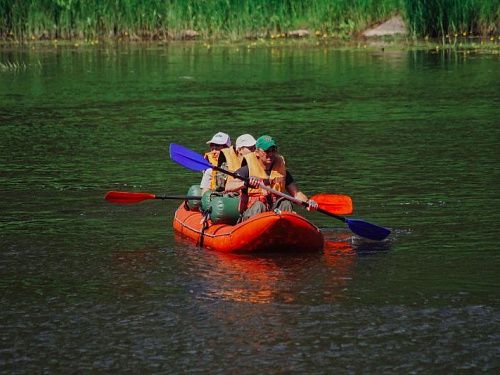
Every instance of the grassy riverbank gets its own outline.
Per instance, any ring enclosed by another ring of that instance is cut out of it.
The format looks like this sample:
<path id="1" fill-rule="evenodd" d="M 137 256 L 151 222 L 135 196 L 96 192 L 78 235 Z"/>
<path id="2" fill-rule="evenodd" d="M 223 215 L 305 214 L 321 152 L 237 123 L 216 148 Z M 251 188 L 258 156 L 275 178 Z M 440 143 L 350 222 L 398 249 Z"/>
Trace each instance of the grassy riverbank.
<path id="1" fill-rule="evenodd" d="M 406 21 L 411 37 L 444 37 L 457 34 L 490 36 L 498 36 L 500 32 L 500 3 L 496 0 L 320 0 L 311 1 L 291 0 L 129 0 L 104 1 L 98 0 L 0 0 L 0 39 L 17 41 L 66 39 L 79 40 L 115 39 L 120 40 L 163 40 L 196 38 L 201 39 L 220 39 L 237 40 L 263 38 L 289 37 L 299 30 L 308 31 L 310 36 L 325 36 L 343 39 L 348 39 L 358 36 L 365 29 L 386 19 L 395 14 L 401 14 Z"/>

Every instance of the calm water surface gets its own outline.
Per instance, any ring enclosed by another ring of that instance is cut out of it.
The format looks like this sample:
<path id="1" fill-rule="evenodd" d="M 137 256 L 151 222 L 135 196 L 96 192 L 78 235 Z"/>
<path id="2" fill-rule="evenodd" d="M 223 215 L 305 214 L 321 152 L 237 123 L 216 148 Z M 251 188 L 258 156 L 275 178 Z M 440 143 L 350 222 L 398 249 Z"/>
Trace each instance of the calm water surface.
<path id="1" fill-rule="evenodd" d="M 500 355 L 499 196 L 500 63 L 498 55 L 398 51 L 336 50 L 313 48 L 261 48 L 223 47 L 208 49 L 193 44 L 165 47 L 98 50 L 0 49 L 0 232 L 0 371 L 6 373 L 167 372 L 270 373 L 379 373 L 498 372 Z M 306 215 L 323 230 L 328 241 L 323 253 L 248 257 L 222 255 L 200 249 L 173 236 L 171 222 L 177 202 L 149 201 L 129 206 L 112 206 L 102 199 L 108 190 L 182 194 L 201 176 L 169 161 L 168 144 L 175 141 L 203 153 L 206 140 L 221 129 L 235 138 L 241 133 L 273 134 L 302 190 L 308 194 L 323 192 L 348 194 L 354 199 L 356 217 L 392 228 L 392 236 L 380 244 L 355 238 L 340 222 L 316 213 Z"/>

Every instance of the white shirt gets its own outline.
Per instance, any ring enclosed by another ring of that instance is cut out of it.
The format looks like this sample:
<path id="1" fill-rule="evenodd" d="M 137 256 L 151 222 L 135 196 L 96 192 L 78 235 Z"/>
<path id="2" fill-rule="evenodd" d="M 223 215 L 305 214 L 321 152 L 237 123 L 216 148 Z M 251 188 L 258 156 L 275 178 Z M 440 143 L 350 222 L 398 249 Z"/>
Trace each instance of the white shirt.
<path id="1" fill-rule="evenodd" d="M 204 171 L 202 179 L 200 183 L 200 188 L 203 189 L 210 189 L 210 185 L 212 177 L 212 168 L 209 168 Z"/>

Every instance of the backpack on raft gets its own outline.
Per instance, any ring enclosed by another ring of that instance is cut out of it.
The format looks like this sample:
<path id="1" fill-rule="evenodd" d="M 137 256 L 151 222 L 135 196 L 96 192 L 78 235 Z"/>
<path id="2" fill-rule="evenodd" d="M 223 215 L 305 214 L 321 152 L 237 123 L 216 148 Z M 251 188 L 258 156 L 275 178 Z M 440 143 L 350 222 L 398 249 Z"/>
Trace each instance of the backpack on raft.
<path id="1" fill-rule="evenodd" d="M 201 200 L 188 200 L 186 204 L 187 208 L 192 211 L 199 211 L 200 209 L 201 204 Z M 202 194 L 202 190 L 199 185 L 193 185 L 188 189 L 187 196 L 201 196 Z"/>
<path id="2" fill-rule="evenodd" d="M 213 224 L 228 224 L 232 225 L 236 224 L 240 217 L 239 206 L 239 196 L 224 195 L 218 192 L 208 191 L 203 194 L 200 207 L 202 212 L 206 214 Z"/>
<path id="3" fill-rule="evenodd" d="M 237 223 L 240 218 L 239 205 L 239 195 L 224 195 L 220 192 L 208 191 L 202 195 L 202 190 L 199 185 L 193 185 L 188 189 L 187 196 L 202 196 L 201 200 L 188 200 L 186 203 L 187 208 L 192 211 L 201 211 L 214 224 L 228 224 L 233 225 Z"/>

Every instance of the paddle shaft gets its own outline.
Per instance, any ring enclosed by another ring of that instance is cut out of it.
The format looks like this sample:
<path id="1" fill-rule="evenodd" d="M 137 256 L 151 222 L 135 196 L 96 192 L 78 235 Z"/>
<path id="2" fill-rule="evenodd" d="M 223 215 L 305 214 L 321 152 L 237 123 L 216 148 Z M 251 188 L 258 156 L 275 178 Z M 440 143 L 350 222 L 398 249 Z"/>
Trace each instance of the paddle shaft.
<path id="1" fill-rule="evenodd" d="M 275 195 L 286 199 L 298 205 L 308 208 L 309 207 L 309 203 L 296 198 L 271 188 L 267 186 L 260 182 L 259 187 Z M 233 177 L 241 180 L 247 182 L 249 181 L 249 179 L 241 176 L 233 172 L 224 169 L 217 166 L 212 166 L 212 168 L 216 170 L 229 175 Z M 347 222 L 347 219 L 344 217 L 327 211 L 318 207 L 316 211 L 337 219 L 345 223 Z"/>
<path id="2" fill-rule="evenodd" d="M 106 194 L 105 199 L 110 202 L 114 203 L 123 204 L 130 204 L 137 203 L 141 202 L 145 200 L 157 199 L 162 200 L 199 200 L 203 197 L 199 196 L 170 195 L 156 195 L 151 193 L 139 192 L 110 191 Z"/>
<path id="3" fill-rule="evenodd" d="M 174 200 L 176 199 L 181 200 L 201 200 L 202 197 L 200 196 L 189 196 L 177 195 L 173 196 L 161 195 L 155 195 L 154 199 L 167 200 L 171 199 Z"/>
<path id="4" fill-rule="evenodd" d="M 348 219 L 342 216 L 334 214 L 318 207 L 316 211 L 337 219 L 347 224 L 352 231 L 360 236 L 375 240 L 383 240 L 390 234 L 390 230 L 361 220 L 352 219 Z M 294 203 L 305 207 L 309 207 L 308 203 L 291 196 L 278 191 L 267 186 L 260 182 L 259 187 L 270 192 L 271 193 L 284 198 Z M 211 167 L 216 170 L 246 182 L 248 182 L 250 178 L 246 178 L 217 166 Z"/>
<path id="5" fill-rule="evenodd" d="M 260 182 L 259 187 L 275 195 L 286 199 L 298 205 L 300 205 L 306 208 L 309 207 L 309 203 L 306 202 L 276 190 L 261 183 Z M 212 166 L 212 168 L 216 170 L 229 175 L 233 177 L 241 180 L 247 182 L 249 181 L 249 179 L 241 176 L 233 172 L 224 169 L 217 166 Z M 318 207 L 317 211 L 321 212 L 328 215 L 336 218 L 345 222 L 345 218 L 329 212 Z"/>

